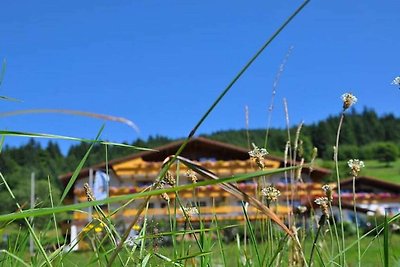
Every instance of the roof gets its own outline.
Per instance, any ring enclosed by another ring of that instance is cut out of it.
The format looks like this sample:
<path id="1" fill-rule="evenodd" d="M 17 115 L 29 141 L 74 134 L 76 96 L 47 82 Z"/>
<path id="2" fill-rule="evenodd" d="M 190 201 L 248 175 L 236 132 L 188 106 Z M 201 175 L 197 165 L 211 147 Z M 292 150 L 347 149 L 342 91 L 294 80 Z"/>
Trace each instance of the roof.
<path id="1" fill-rule="evenodd" d="M 182 151 L 181 156 L 185 157 L 191 160 L 199 161 L 210 158 L 217 160 L 247 160 L 250 158 L 247 149 L 237 146 L 201 137 L 197 137 L 190 140 L 184 150 Z M 174 155 L 179 148 L 183 144 L 184 140 L 179 140 L 156 148 L 152 151 L 146 151 L 108 161 L 108 168 L 112 168 L 113 165 L 141 157 L 144 161 L 153 162 L 161 162 L 170 155 Z M 89 169 L 105 169 L 107 164 L 106 161 L 83 169 L 79 173 L 77 180 L 89 176 Z M 313 168 L 312 176 L 318 179 L 327 175 L 330 174 L 330 170 L 322 168 Z M 65 184 L 66 184 L 74 172 L 70 172 L 59 176 L 59 179 Z M 266 158 L 272 160 L 281 162 L 281 167 L 284 167 L 284 159 L 276 156 L 267 155 Z M 305 170 L 310 171 L 306 167 Z"/>
<path id="2" fill-rule="evenodd" d="M 377 189 L 381 189 L 386 191 L 387 192 L 399 193 L 400 191 L 400 184 L 395 183 L 386 181 L 381 179 L 365 176 L 360 176 L 355 179 L 355 185 L 356 189 L 362 186 L 368 186 Z M 353 187 L 353 178 L 351 177 L 341 181 L 340 184 L 342 189 L 346 187 Z"/>

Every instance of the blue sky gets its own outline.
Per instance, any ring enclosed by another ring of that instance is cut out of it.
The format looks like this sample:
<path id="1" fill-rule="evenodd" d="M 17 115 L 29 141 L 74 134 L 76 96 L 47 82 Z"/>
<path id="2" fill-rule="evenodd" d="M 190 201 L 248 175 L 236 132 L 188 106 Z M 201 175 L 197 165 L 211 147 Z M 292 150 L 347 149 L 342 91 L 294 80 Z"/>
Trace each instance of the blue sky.
<path id="1" fill-rule="evenodd" d="M 2 1 L 0 13 L 0 58 L 7 60 L 7 68 L 0 94 L 24 100 L 22 103 L 1 101 L 1 112 L 25 109 L 72 109 L 125 117 L 135 122 L 140 129 L 140 134 L 123 124 L 107 122 L 102 138 L 119 143 L 158 134 L 174 138 L 186 136 L 193 126 L 227 84 L 262 44 L 302 2 L 297 0 L 267 1 L 222 1 Z M 250 113 L 250 128 L 261 128 L 266 126 L 273 82 L 278 69 L 290 46 L 294 47 L 278 85 L 271 127 L 285 127 L 285 118 L 282 99 L 287 98 L 291 124 L 311 123 L 338 113 L 341 108 L 340 95 L 351 91 L 358 97 L 357 110 L 365 106 L 375 109 L 379 114 L 392 113 L 400 117 L 400 90 L 390 84 L 394 77 L 400 75 L 399 65 L 400 23 L 400 1 L 352 1 L 337 0 L 333 1 L 312 1 L 276 39 L 241 78 L 201 127 L 197 133 L 209 133 L 219 130 L 245 128 L 244 106 L 248 105 Z M 57 114 L 34 114 L 0 118 L 1 129 L 48 133 L 90 138 L 95 136 L 104 121 L 94 119 Z M 27 140 L 19 138 L 7 138 L 6 144 L 17 145 Z"/>

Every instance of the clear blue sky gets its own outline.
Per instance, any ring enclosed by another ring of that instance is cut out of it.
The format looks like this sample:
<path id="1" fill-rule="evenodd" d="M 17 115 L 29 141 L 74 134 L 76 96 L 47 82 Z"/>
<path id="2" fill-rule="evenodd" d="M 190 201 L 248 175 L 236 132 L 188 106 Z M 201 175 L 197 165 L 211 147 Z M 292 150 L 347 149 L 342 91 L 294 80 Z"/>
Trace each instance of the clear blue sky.
<path id="1" fill-rule="evenodd" d="M 224 1 L 2 1 L 0 5 L 0 58 L 7 59 L 7 70 L 0 94 L 20 99 L 23 103 L 1 102 L 1 112 L 24 109 L 45 108 L 74 109 L 125 117 L 135 122 L 140 128 L 139 135 L 123 124 L 107 122 L 102 139 L 119 142 L 159 134 L 174 138 L 185 136 L 226 85 L 261 45 L 301 2 L 296 0 L 268 1 Z M 210 133 L 216 130 L 245 128 L 244 107 L 248 105 L 250 112 L 250 128 L 266 127 L 273 81 L 280 64 L 290 46 L 294 46 L 277 90 L 271 127 L 283 127 L 285 123 L 282 100 L 287 97 L 291 123 L 296 124 L 303 120 L 309 124 L 341 111 L 340 95 L 351 91 L 358 97 L 357 110 L 366 106 L 375 109 L 379 114 L 392 113 L 399 116 L 400 90 L 390 84 L 394 77 L 400 75 L 400 14 L 400 1 L 354 1 L 342 0 L 320 1 L 313 0 L 293 21 L 250 68 L 206 121 L 197 133 Z M 58 114 L 54 115 L 37 114 L 0 118 L 1 129 L 49 133 L 91 138 L 95 136 L 103 122 L 93 119 Z M 19 138 L 7 138 L 6 143 L 16 145 L 27 140 Z"/>

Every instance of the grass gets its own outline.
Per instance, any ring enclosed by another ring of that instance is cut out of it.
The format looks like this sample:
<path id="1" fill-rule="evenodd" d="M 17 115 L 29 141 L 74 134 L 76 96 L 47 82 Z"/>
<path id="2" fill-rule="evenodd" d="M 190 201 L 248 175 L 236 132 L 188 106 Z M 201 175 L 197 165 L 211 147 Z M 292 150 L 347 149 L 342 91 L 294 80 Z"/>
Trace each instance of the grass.
<path id="1" fill-rule="evenodd" d="M 362 175 L 374 177 L 391 182 L 398 183 L 399 185 L 400 181 L 400 159 L 399 159 L 394 162 L 390 163 L 388 167 L 385 162 L 384 163 L 374 160 L 369 160 L 365 161 L 365 163 L 366 167 L 362 170 Z"/>
<path id="2" fill-rule="evenodd" d="M 384 253 L 383 246 L 377 244 L 383 244 L 385 238 L 381 237 L 376 239 L 373 237 L 367 237 L 361 241 L 361 249 L 365 252 L 362 257 L 363 265 L 361 266 L 368 267 L 383 266 L 383 260 L 382 258 Z M 88 266 L 88 260 L 94 254 L 91 252 L 72 252 L 65 257 L 64 264 L 65 267 Z M 225 266 L 238 266 L 238 248 L 236 242 L 232 242 L 228 244 L 224 244 L 224 252 L 226 261 Z M 391 235 L 389 242 L 391 257 L 392 266 L 398 266 L 394 263 L 400 263 L 400 247 L 396 245 L 400 243 L 400 235 Z M 222 257 L 218 246 L 213 246 L 211 251 L 213 260 L 212 261 L 212 266 L 222 266 L 224 261 Z M 178 245 L 177 247 L 167 246 L 160 247 L 157 253 L 164 255 L 169 258 L 173 258 L 175 252 L 173 251 L 185 249 Z M 354 247 L 347 252 L 348 262 L 348 266 L 356 266 L 357 262 L 357 249 Z M 168 265 L 164 260 L 159 257 L 152 255 L 149 261 L 150 266 L 161 266 Z M 186 246 L 191 248 L 185 252 L 191 253 L 195 253 L 199 252 L 194 242 L 186 245 Z M 266 251 L 268 244 L 264 243 L 259 243 L 257 248 L 261 251 Z M 243 255 L 248 254 L 249 257 L 253 258 L 254 253 L 250 250 L 246 251 L 242 248 L 240 252 Z M 308 239 L 306 241 L 306 254 L 308 253 L 311 246 L 312 240 Z M 355 239 L 353 236 L 345 239 L 347 245 L 351 244 Z M 188 265 L 191 266 L 191 260 L 188 260 Z M 91 266 L 95 266 L 94 262 Z M 375 245 L 370 246 L 371 243 Z"/>
<path id="3" fill-rule="evenodd" d="M 386 163 L 380 162 L 376 160 L 364 160 L 365 166 L 361 171 L 360 176 L 365 176 L 372 177 L 395 183 L 400 184 L 400 158 L 393 162 L 388 165 Z M 341 161 L 339 164 L 341 168 L 341 178 L 346 178 L 350 175 L 347 166 L 347 161 Z M 319 159 L 315 163 L 320 166 L 325 166 L 330 169 L 332 169 L 332 163 L 333 162 Z"/>

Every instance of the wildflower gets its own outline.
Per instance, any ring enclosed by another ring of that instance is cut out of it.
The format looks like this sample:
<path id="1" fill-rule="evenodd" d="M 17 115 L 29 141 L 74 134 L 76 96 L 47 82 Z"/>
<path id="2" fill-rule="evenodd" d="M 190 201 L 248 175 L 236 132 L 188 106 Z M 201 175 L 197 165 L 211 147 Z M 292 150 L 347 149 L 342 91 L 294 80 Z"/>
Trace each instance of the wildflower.
<path id="1" fill-rule="evenodd" d="M 181 210 L 187 218 L 188 220 L 193 216 L 199 214 L 198 209 L 195 207 L 182 207 L 180 208 Z"/>
<path id="2" fill-rule="evenodd" d="M 197 183 L 198 179 L 194 171 L 190 169 L 188 169 L 186 173 L 186 176 L 191 179 L 192 183 Z"/>
<path id="3" fill-rule="evenodd" d="M 85 226 L 82 231 L 84 232 L 88 232 L 93 228 L 93 224 L 89 224 Z"/>
<path id="4" fill-rule="evenodd" d="M 314 200 L 314 201 L 317 205 L 321 206 L 329 203 L 329 199 L 326 197 L 319 197 Z"/>
<path id="5" fill-rule="evenodd" d="M 400 77 L 400 76 L 396 76 L 398 77 L 395 77 L 391 84 L 394 85 L 395 85 L 399 86 L 400 89 Z"/>
<path id="6" fill-rule="evenodd" d="M 170 200 L 170 199 L 167 193 L 163 192 L 165 193 L 161 193 L 161 197 L 167 202 L 171 201 Z M 164 185 L 163 183 L 159 183 L 156 188 L 157 189 L 164 189 Z"/>
<path id="7" fill-rule="evenodd" d="M 304 151 L 303 142 L 304 144 L 303 140 L 299 140 L 299 144 L 297 150 L 298 157 L 302 158 L 304 154 Z"/>
<path id="8" fill-rule="evenodd" d="M 304 163 L 304 158 L 301 158 L 299 165 L 299 168 L 296 169 L 296 178 L 299 182 L 303 182 L 302 175 L 302 171 Z"/>
<path id="9" fill-rule="evenodd" d="M 344 110 L 346 110 L 350 107 L 357 102 L 357 98 L 352 94 L 350 93 L 346 93 L 342 95 L 343 107 Z"/>
<path id="10" fill-rule="evenodd" d="M 131 247 L 132 247 L 136 244 L 135 243 L 134 241 L 136 240 L 132 237 L 130 235 L 124 242 L 125 245 Z"/>
<path id="11" fill-rule="evenodd" d="M 305 213 L 307 211 L 307 207 L 305 206 L 300 205 L 300 206 L 297 207 L 297 212 L 301 214 Z"/>
<path id="12" fill-rule="evenodd" d="M 310 167 L 309 168 L 311 173 L 313 170 L 313 168 L 315 160 L 318 154 L 318 148 L 314 147 L 312 151 L 311 159 L 310 163 Z"/>
<path id="13" fill-rule="evenodd" d="M 91 189 L 88 183 L 85 183 L 84 186 L 84 190 L 88 201 L 90 202 L 95 200 L 95 198 Z"/>
<path id="14" fill-rule="evenodd" d="M 364 162 L 358 159 L 350 159 L 348 162 L 348 166 L 349 166 L 351 170 L 351 174 L 356 177 L 359 173 L 361 170 L 361 168 L 365 167 L 365 166 Z"/>
<path id="15" fill-rule="evenodd" d="M 265 156 L 269 154 L 267 150 L 264 148 L 258 148 L 253 142 L 252 147 L 253 145 L 253 150 L 248 152 L 250 158 L 254 160 L 259 168 L 262 169 L 266 168 L 265 167 L 264 160 Z"/>
<path id="16" fill-rule="evenodd" d="M 331 185 L 326 184 L 322 186 L 322 190 L 326 193 L 325 194 L 329 201 L 332 201 L 333 200 L 332 189 L 330 186 Z"/>
<path id="17" fill-rule="evenodd" d="M 326 197 L 320 197 L 314 200 L 314 202 L 318 205 L 319 205 L 323 214 L 327 218 L 329 218 L 329 206 L 330 200 Z"/>
<path id="18" fill-rule="evenodd" d="M 153 238 L 153 251 L 156 252 L 157 252 L 159 248 L 159 244 L 160 238 Z M 158 236 L 159 234 L 159 229 L 156 224 L 153 229 L 153 234 L 154 236 Z"/>
<path id="19" fill-rule="evenodd" d="M 271 185 L 267 187 L 262 189 L 261 191 L 262 195 L 266 197 L 267 201 L 277 201 L 278 197 L 281 195 L 280 191 Z"/>
<path id="20" fill-rule="evenodd" d="M 161 196 L 167 203 L 168 201 L 169 203 L 170 199 L 167 193 L 162 193 Z"/>
<path id="21" fill-rule="evenodd" d="M 171 186 L 174 186 L 176 184 L 176 180 L 175 179 L 171 173 L 172 172 L 167 171 L 164 178 L 164 181 Z"/>

